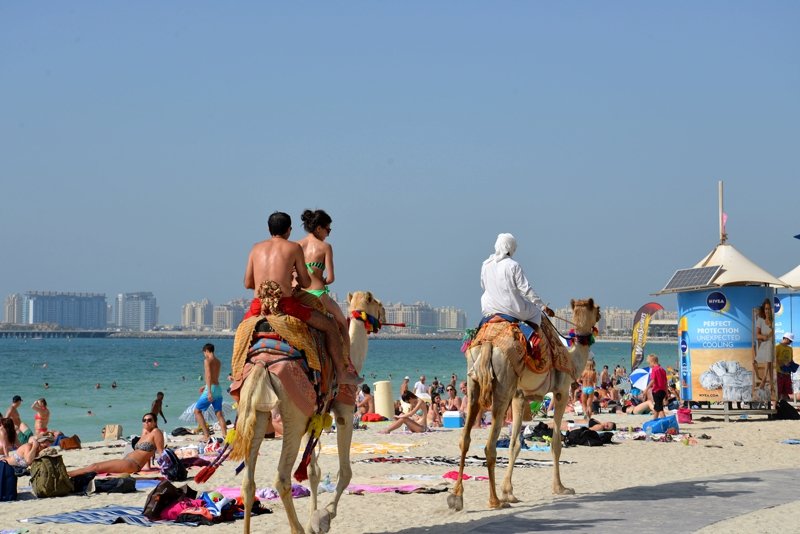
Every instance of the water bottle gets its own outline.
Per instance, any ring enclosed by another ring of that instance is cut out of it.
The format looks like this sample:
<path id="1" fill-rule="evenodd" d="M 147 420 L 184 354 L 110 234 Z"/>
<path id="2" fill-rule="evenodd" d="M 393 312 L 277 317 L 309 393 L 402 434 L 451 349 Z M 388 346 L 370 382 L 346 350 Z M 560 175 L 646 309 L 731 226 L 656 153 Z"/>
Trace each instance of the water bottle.
<path id="1" fill-rule="evenodd" d="M 652 430 L 649 426 L 646 430 L 646 441 L 652 441 Z"/>

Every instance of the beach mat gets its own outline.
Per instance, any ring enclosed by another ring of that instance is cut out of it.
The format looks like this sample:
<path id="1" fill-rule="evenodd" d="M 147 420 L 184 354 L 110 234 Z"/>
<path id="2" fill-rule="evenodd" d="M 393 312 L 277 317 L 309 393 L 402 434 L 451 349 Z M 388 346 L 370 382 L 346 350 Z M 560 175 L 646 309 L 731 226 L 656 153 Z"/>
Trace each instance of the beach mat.
<path id="1" fill-rule="evenodd" d="M 18 520 L 21 522 L 34 524 L 53 523 L 65 524 L 70 523 L 93 524 L 101 524 L 108 525 L 122 523 L 139 526 L 149 527 L 154 524 L 142 514 L 142 507 L 110 505 L 105 507 L 27 518 Z"/>
<path id="2" fill-rule="evenodd" d="M 382 457 L 368 458 L 355 461 L 353 463 L 385 463 L 400 464 L 398 463 L 433 465 L 440 466 L 459 465 L 459 459 L 454 457 L 435 456 L 423 457 L 399 456 L 386 456 Z M 515 467 L 531 468 L 536 467 L 552 467 L 554 463 L 550 460 L 544 461 L 530 459 L 518 458 L 515 463 Z M 472 467 L 486 467 L 486 460 L 484 457 L 472 456 L 465 457 L 465 465 Z M 496 465 L 502 467 L 508 465 L 508 458 L 498 457 Z M 563 465 L 572 464 L 572 461 L 560 460 L 558 464 Z"/>

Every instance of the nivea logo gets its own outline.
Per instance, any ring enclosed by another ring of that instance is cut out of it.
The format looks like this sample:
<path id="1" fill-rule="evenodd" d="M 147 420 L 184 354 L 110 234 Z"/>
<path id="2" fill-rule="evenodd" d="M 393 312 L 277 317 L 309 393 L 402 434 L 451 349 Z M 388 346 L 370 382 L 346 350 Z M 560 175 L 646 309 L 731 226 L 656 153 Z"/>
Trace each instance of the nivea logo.
<path id="1" fill-rule="evenodd" d="M 776 296 L 774 299 L 773 306 L 773 310 L 775 315 L 779 315 L 781 313 L 782 305 L 780 299 Z"/>
<path id="2" fill-rule="evenodd" d="M 724 294 L 720 292 L 713 292 L 708 295 L 707 300 L 707 304 L 710 309 L 714 311 L 720 311 L 726 307 L 727 300 Z"/>
<path id="3" fill-rule="evenodd" d="M 681 339 L 680 342 L 680 350 L 682 353 L 686 353 L 688 349 L 688 344 L 686 340 L 685 339 Z"/>

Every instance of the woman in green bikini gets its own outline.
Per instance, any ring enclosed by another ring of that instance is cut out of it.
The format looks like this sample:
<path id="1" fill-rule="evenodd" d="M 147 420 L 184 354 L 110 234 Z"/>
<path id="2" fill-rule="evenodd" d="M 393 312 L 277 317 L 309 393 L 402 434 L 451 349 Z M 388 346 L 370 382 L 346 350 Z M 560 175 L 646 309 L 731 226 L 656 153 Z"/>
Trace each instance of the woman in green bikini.
<path id="1" fill-rule="evenodd" d="M 335 318 L 346 347 L 350 344 L 347 322 L 340 308 L 328 295 L 329 291 L 327 286 L 333 283 L 335 279 L 332 246 L 324 240 L 330 235 L 332 219 L 324 210 L 305 210 L 301 216 L 304 228 L 308 232 L 307 236 L 298 242 L 303 250 L 307 268 L 311 279 L 311 285 L 305 290 L 319 298 L 327 311 Z"/>

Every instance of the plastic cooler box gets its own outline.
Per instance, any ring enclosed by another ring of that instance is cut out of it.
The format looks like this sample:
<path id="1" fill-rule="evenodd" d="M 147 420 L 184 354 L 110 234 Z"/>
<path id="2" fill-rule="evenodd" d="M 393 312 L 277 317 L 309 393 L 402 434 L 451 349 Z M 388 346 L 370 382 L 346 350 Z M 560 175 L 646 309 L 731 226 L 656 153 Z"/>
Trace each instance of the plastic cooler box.
<path id="1" fill-rule="evenodd" d="M 463 427 L 465 421 L 463 416 L 460 412 L 456 411 L 445 411 L 443 415 L 443 428 L 459 428 Z"/>

